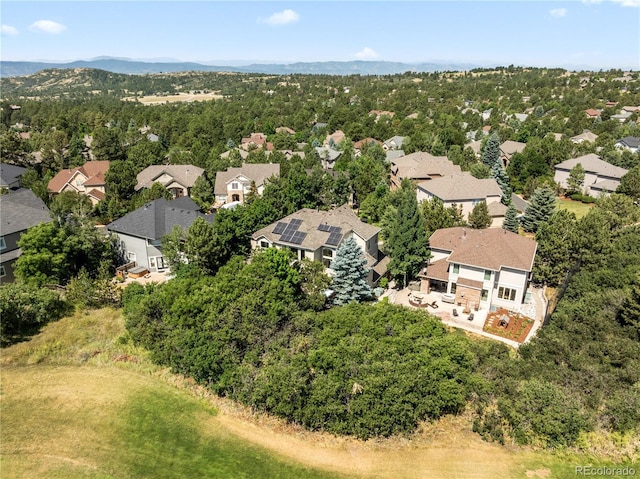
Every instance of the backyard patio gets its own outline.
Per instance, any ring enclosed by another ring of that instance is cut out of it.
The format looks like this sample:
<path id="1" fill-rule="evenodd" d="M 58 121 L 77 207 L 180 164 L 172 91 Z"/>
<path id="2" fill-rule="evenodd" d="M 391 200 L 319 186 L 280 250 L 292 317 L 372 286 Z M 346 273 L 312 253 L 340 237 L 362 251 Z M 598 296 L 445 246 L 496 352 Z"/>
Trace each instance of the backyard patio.
<path id="1" fill-rule="evenodd" d="M 519 313 L 513 312 L 503 308 L 499 308 L 495 311 L 489 312 L 483 330 L 488 333 L 515 341 L 521 344 L 525 341 L 534 324 L 534 320 Z"/>

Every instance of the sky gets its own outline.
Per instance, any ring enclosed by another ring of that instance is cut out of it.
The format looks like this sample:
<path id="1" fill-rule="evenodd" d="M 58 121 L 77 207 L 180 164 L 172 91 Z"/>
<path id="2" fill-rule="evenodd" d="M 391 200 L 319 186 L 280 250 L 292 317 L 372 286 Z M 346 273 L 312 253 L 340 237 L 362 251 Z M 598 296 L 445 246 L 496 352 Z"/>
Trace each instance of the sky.
<path id="1" fill-rule="evenodd" d="M 227 66 L 254 63 L 284 63 L 325 61 L 378 60 L 410 63 L 433 62 L 551 67 L 591 67 L 597 69 L 618 68 L 640 70 L 640 0 L 434 1 L 291 1 L 285 2 L 249 1 L 21 1 L 1 0 L 0 7 L 1 36 L 0 59 L 6 61 L 71 61 L 105 56 L 158 61 L 190 61 Z"/>

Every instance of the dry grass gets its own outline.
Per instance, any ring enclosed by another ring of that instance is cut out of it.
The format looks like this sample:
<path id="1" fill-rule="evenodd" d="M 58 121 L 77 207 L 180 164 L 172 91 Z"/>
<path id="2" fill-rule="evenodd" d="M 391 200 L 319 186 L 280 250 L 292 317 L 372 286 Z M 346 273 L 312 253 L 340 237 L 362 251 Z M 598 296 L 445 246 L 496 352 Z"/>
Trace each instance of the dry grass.
<path id="1" fill-rule="evenodd" d="M 575 455 L 561 456 L 484 442 L 472 432 L 470 415 L 444 418 L 434 423 L 424 423 L 413 436 L 365 441 L 309 431 L 268 415 L 257 414 L 234 402 L 214 395 L 192 381 L 150 363 L 145 352 L 123 340 L 124 326 L 120 311 L 105 309 L 88 314 L 80 313 L 48 325 L 30 341 L 3 350 L 0 358 L 2 385 L 2 468 L 0 476 L 4 478 L 53 477 L 324 477 L 324 471 L 356 477 L 443 478 L 574 477 L 572 465 L 586 462 Z"/>
<path id="2" fill-rule="evenodd" d="M 184 93 L 180 93 L 173 95 L 168 95 L 164 96 L 158 95 L 152 95 L 136 97 L 128 97 L 122 99 L 126 101 L 137 101 L 145 105 L 159 105 L 168 103 L 179 102 L 212 101 L 211 100 L 223 99 L 223 96 L 213 91 L 212 93 L 200 93 L 194 94 Z"/>

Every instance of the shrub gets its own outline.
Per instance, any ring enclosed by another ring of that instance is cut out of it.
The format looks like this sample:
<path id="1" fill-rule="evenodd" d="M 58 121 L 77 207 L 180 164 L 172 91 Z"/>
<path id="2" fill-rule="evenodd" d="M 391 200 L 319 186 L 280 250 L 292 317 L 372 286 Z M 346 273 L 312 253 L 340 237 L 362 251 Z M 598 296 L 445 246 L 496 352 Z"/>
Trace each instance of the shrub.
<path id="1" fill-rule="evenodd" d="M 0 333 L 3 345 L 10 344 L 16 341 L 24 334 L 30 333 L 33 329 L 42 325 L 49 321 L 59 319 L 68 309 L 67 303 L 61 299 L 57 292 L 30 286 L 22 283 L 13 283 L 0 287 Z"/>

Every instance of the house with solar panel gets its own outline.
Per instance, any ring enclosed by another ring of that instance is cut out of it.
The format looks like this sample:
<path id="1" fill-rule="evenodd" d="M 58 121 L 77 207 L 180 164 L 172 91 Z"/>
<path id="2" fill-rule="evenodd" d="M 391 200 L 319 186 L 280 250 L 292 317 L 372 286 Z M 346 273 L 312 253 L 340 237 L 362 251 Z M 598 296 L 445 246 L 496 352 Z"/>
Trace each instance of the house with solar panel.
<path id="1" fill-rule="evenodd" d="M 333 210 L 325 211 L 305 208 L 281 219 L 255 232 L 251 238 L 252 249 L 275 247 L 290 249 L 299 260 L 305 258 L 323 263 L 329 271 L 339 245 L 349 237 L 353 236 L 363 252 L 367 261 L 367 266 L 370 270 L 368 282 L 373 286 L 377 284 L 380 278 L 386 274 L 389 259 L 378 249 L 378 236 L 381 228 L 362 222 L 347 204 Z"/>

